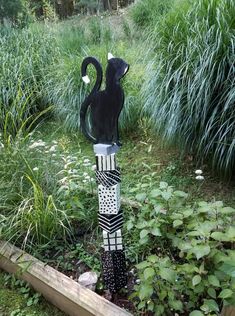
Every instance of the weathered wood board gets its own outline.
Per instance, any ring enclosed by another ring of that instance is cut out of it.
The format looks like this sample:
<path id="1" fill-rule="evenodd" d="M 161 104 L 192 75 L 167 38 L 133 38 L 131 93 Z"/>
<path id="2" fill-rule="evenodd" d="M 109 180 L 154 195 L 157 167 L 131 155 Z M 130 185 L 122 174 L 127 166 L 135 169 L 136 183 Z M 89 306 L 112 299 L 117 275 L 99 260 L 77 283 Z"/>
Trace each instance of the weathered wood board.
<path id="1" fill-rule="evenodd" d="M 235 316 L 235 307 L 231 307 L 233 306 L 229 307 L 224 307 L 222 311 L 221 316 Z"/>
<path id="2" fill-rule="evenodd" d="M 69 315 L 74 316 L 91 316 L 95 315 L 100 316 L 131 316 L 130 313 L 118 307 L 90 290 L 85 288 L 73 280 L 49 266 L 21 250 L 8 242 L 0 241 L 0 268 L 10 273 L 17 273 L 20 278 L 28 282 L 36 291 L 40 293 L 50 302 Z"/>

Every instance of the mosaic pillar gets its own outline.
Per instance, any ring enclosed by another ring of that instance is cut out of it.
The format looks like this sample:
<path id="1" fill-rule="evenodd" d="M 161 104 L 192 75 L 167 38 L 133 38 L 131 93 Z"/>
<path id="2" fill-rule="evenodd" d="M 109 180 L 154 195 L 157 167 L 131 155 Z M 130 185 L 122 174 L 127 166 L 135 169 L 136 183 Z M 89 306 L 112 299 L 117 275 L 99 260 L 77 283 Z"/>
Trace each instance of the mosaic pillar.
<path id="1" fill-rule="evenodd" d="M 123 250 L 122 233 L 121 229 L 123 224 L 123 213 L 121 209 L 120 196 L 120 183 L 121 181 L 120 172 L 116 162 L 116 154 L 120 147 L 116 145 L 96 144 L 94 147 L 94 151 L 96 155 L 96 176 L 98 187 L 99 211 L 98 217 L 99 221 L 99 225 L 103 231 L 103 246 L 104 250 L 101 256 L 102 262 L 104 284 L 107 289 L 114 293 L 127 285 L 126 266 L 125 255 Z"/>

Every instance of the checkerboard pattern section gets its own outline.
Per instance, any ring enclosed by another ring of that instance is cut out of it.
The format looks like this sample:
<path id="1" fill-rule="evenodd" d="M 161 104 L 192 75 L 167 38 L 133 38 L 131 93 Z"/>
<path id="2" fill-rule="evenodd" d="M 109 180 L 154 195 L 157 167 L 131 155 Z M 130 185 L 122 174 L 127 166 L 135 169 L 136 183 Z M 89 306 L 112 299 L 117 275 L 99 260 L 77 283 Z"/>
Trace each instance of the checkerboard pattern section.
<path id="1" fill-rule="evenodd" d="M 113 233 L 108 233 L 105 231 L 103 231 L 103 235 L 104 249 L 106 251 L 123 250 L 122 238 L 121 229 L 120 229 Z"/>
<path id="2" fill-rule="evenodd" d="M 121 177 L 119 168 L 117 167 L 115 154 L 107 155 L 96 154 L 96 176 L 98 187 L 99 209 L 98 219 L 99 221 L 99 225 L 103 230 L 103 251 L 101 257 L 102 260 L 103 276 L 104 283 L 107 289 L 114 293 L 126 286 L 127 282 L 126 263 L 123 244 L 122 233 L 121 229 L 123 225 L 123 214 L 121 210 L 120 195 L 120 187 Z"/>

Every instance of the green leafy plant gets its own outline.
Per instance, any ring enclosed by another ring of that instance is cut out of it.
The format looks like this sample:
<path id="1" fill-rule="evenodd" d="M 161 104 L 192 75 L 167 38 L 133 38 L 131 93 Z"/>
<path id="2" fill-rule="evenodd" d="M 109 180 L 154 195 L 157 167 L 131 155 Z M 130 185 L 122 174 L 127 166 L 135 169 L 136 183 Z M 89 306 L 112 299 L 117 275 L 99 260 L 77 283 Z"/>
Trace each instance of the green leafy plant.
<path id="1" fill-rule="evenodd" d="M 37 305 L 38 304 L 40 300 L 41 294 L 35 292 L 30 288 L 28 283 L 22 280 L 18 279 L 15 275 L 5 274 L 3 279 L 4 281 L 4 285 L 12 289 L 16 289 L 22 294 L 25 299 L 27 299 L 27 306 Z M 12 312 L 12 314 L 17 315 L 20 311 L 20 309 Z"/>
<path id="2" fill-rule="evenodd" d="M 188 195 L 181 191 L 176 191 L 165 182 L 161 182 L 157 189 L 145 188 L 145 193 L 138 193 L 136 197 L 142 203 L 141 212 L 132 215 L 125 227 L 133 235 L 132 240 L 136 243 L 135 250 L 140 258 L 144 256 L 145 260 L 136 265 L 140 282 L 136 287 L 135 296 L 139 298 L 138 308 L 154 311 L 156 315 L 165 315 L 170 310 L 195 314 L 197 309 L 200 316 L 204 313 L 211 315 L 218 315 L 224 305 L 234 305 L 235 290 L 234 277 L 235 266 L 233 245 L 235 240 L 235 228 L 231 221 L 235 214 L 235 209 L 224 206 L 222 202 L 200 202 L 193 204 L 187 202 Z"/>

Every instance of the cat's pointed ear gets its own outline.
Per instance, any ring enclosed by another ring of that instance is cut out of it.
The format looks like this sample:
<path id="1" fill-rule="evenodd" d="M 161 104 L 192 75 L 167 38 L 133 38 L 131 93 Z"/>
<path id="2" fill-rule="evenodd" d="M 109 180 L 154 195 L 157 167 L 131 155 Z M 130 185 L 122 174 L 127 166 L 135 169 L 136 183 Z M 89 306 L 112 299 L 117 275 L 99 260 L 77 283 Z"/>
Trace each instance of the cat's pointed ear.
<path id="1" fill-rule="evenodd" d="M 109 52 L 108 55 L 108 60 L 112 59 L 113 58 L 115 57 Z"/>
<path id="2" fill-rule="evenodd" d="M 84 76 L 83 75 L 82 80 L 83 80 L 85 84 L 89 84 L 90 83 L 90 79 L 89 79 L 88 75 Z"/>

